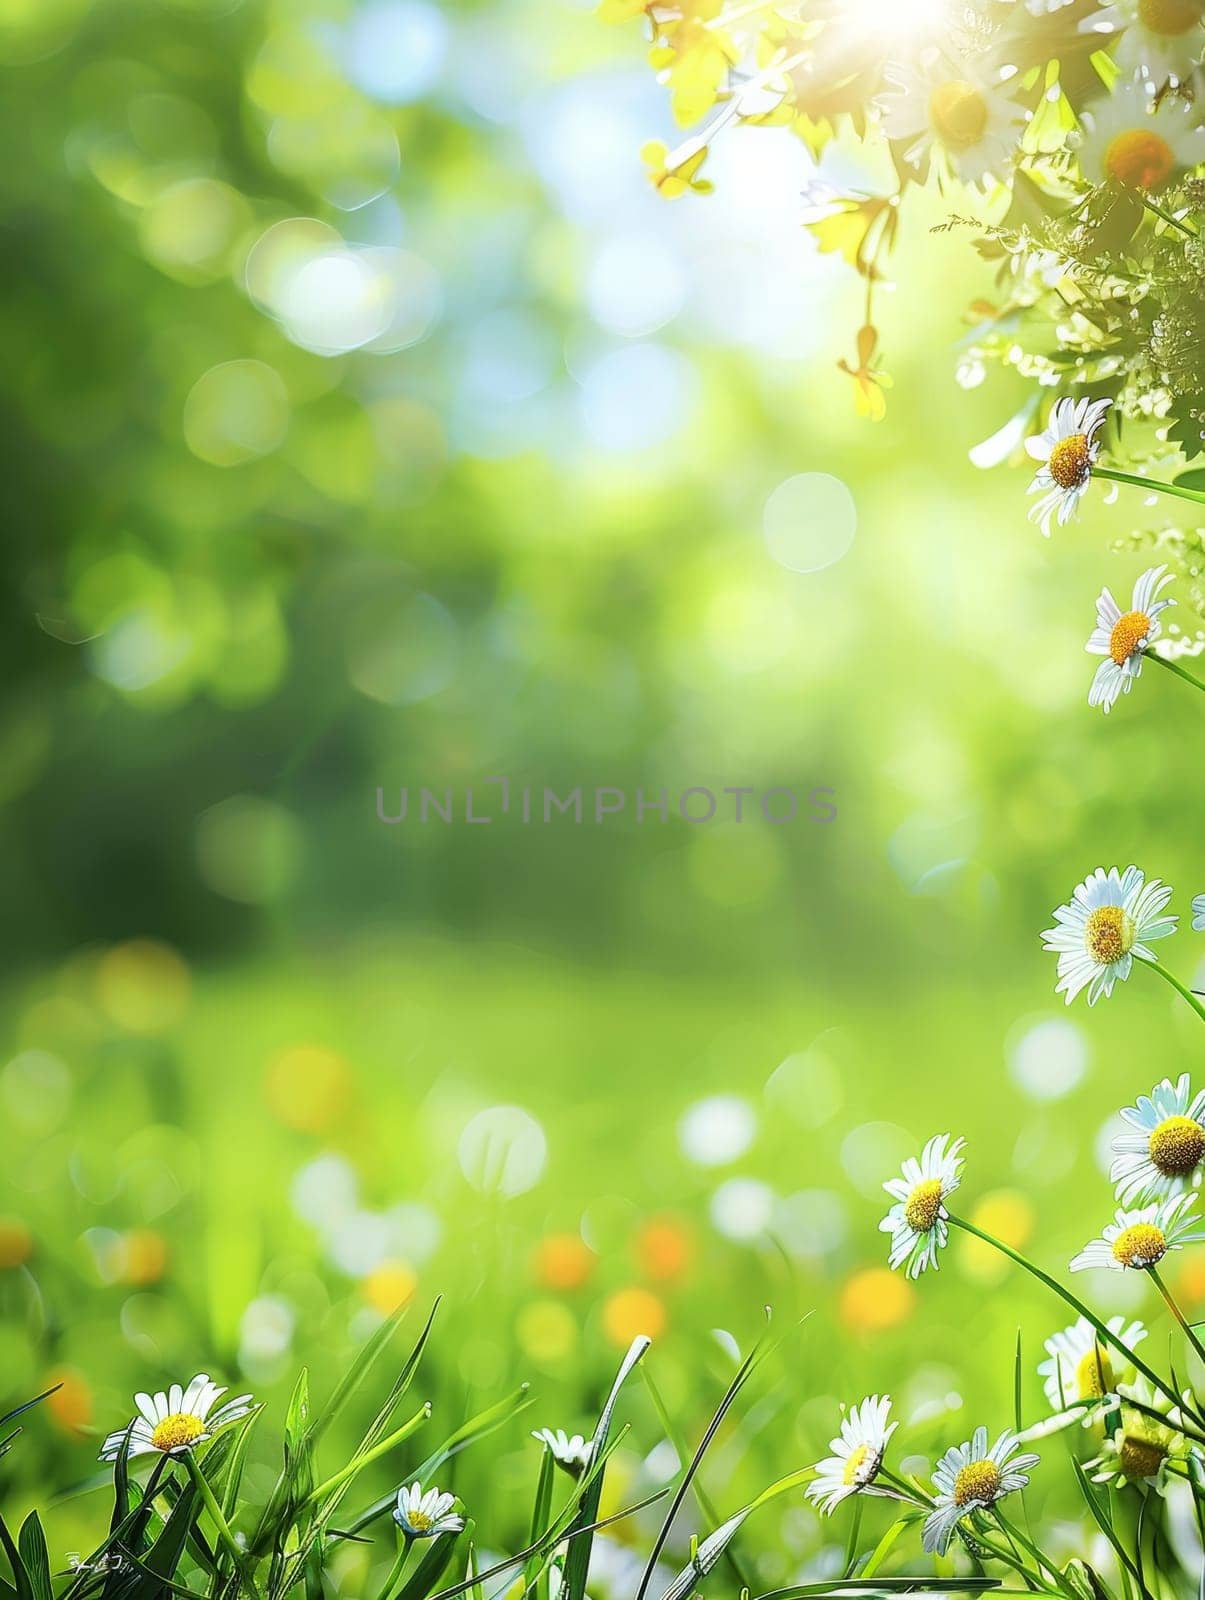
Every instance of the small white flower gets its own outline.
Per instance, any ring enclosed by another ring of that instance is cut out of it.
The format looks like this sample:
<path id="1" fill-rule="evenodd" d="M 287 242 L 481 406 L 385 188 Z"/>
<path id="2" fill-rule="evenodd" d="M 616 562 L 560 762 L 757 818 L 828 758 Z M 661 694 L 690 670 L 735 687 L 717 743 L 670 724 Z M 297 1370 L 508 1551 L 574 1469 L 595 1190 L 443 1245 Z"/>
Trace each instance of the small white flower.
<path id="1" fill-rule="evenodd" d="M 1030 520 L 1040 524 L 1043 535 L 1050 537 L 1052 516 L 1062 527 L 1077 513 L 1078 505 L 1091 480 L 1091 470 L 1099 455 L 1100 445 L 1097 436 L 1112 403 L 1109 399 L 1093 400 L 1064 397 L 1056 401 L 1044 432 L 1026 439 L 1025 448 L 1030 457 L 1040 463 L 1029 487 L 1029 494 L 1041 493 L 1042 497 L 1030 510 Z"/>
<path id="2" fill-rule="evenodd" d="M 458 1533 L 464 1528 L 464 1518 L 451 1512 L 456 1496 L 433 1488 L 424 1492 L 420 1483 L 416 1482 L 411 1487 L 399 1489 L 393 1518 L 405 1534 L 412 1538 L 431 1538 L 447 1533 Z"/>
<path id="3" fill-rule="evenodd" d="M 1192 1095 L 1189 1074 L 1183 1073 L 1174 1086 L 1167 1078 L 1153 1088 L 1149 1096 L 1141 1096 L 1134 1106 L 1122 1109 L 1120 1115 L 1135 1131 L 1117 1135 L 1111 1143 L 1116 1156 L 1110 1170 L 1110 1179 L 1116 1186 L 1117 1198 L 1125 1204 L 1168 1196 L 1201 1184 L 1205 1159 L 1205 1090 Z"/>
<path id="4" fill-rule="evenodd" d="M 1099 1456 L 1084 1465 L 1095 1482 L 1121 1488 L 1131 1483 L 1141 1483 L 1162 1491 L 1171 1477 L 1167 1470 L 1170 1461 L 1187 1453 L 1187 1441 L 1178 1430 L 1183 1420 L 1180 1408 L 1163 1391 L 1157 1391 L 1140 1375 L 1135 1383 L 1122 1386 L 1121 1426 L 1104 1440 Z M 1144 1409 L 1138 1410 L 1125 1404 L 1126 1400 L 1134 1401 Z M 1165 1422 L 1146 1414 L 1152 1411 L 1160 1413 Z M 1185 1393 L 1185 1401 L 1191 1400 L 1191 1394 Z"/>
<path id="5" fill-rule="evenodd" d="M 958 1154 L 965 1142 L 960 1138 L 949 1144 L 950 1135 L 933 1136 L 925 1145 L 919 1162 L 909 1157 L 903 1164 L 901 1178 L 888 1181 L 882 1186 L 895 1202 L 880 1223 L 880 1230 L 892 1234 L 888 1264 L 894 1269 L 906 1263 L 907 1277 L 914 1278 L 929 1266 L 937 1267 L 937 1255 L 948 1239 L 948 1214 L 943 1201 L 958 1187 L 963 1163 Z"/>
<path id="6" fill-rule="evenodd" d="M 816 1467 L 817 1476 L 805 1489 L 806 1496 L 817 1502 L 822 1513 L 830 1515 L 843 1500 L 868 1488 L 881 1467 L 886 1447 L 898 1423 L 888 1421 L 891 1404 L 890 1397 L 875 1395 L 853 1407 L 842 1421 L 839 1435 L 830 1441 L 832 1455 L 821 1460 Z"/>
<path id="7" fill-rule="evenodd" d="M 1049 1358 L 1038 1366 L 1038 1374 L 1044 1379 L 1044 1393 L 1052 1411 L 1062 1412 L 1080 1402 L 1099 1398 L 1103 1401 L 1116 1394 L 1119 1383 L 1129 1370 L 1126 1366 L 1118 1370 L 1119 1357 L 1115 1346 L 1103 1343 L 1091 1323 L 1082 1315 L 1075 1323 L 1048 1338 L 1044 1346 Z M 1126 1326 L 1124 1316 L 1115 1316 L 1106 1323 L 1107 1329 L 1131 1351 L 1146 1337 L 1147 1331 L 1140 1321 Z M 1090 1407 L 1068 1414 L 1066 1421 L 1081 1420 L 1084 1426 L 1091 1426 L 1101 1415 L 1101 1407 Z"/>
<path id="8" fill-rule="evenodd" d="M 1102 590 L 1096 604 L 1097 624 L 1085 647 L 1089 653 L 1106 657 L 1097 669 L 1089 693 L 1089 705 L 1101 705 L 1107 714 L 1123 692 L 1128 692 L 1141 673 L 1144 653 L 1161 632 L 1159 617 L 1162 611 L 1176 602 L 1170 598 L 1157 599 L 1161 589 L 1173 579 L 1164 565 L 1144 572 L 1134 585 L 1130 609 L 1124 614 L 1108 588 Z"/>
<path id="9" fill-rule="evenodd" d="M 1090 1241 L 1069 1265 L 1072 1271 L 1103 1267 L 1119 1271 L 1130 1269 L 1144 1270 L 1156 1266 L 1169 1251 L 1205 1238 L 1205 1229 L 1194 1212 L 1195 1196 L 1185 1194 L 1133 1210 L 1117 1209 L 1114 1222 L 1105 1227 L 1101 1236 Z"/>
<path id="10" fill-rule="evenodd" d="M 1192 915 L 1192 927 L 1194 931 L 1205 931 L 1205 893 L 1193 897 L 1191 905 Z"/>
<path id="11" fill-rule="evenodd" d="M 948 1450 L 938 1463 L 933 1476 L 935 1489 L 934 1508 L 924 1523 L 922 1541 L 925 1552 L 945 1553 L 958 1521 L 974 1511 L 991 1506 L 1007 1494 L 1024 1488 L 1028 1482 L 1028 1471 L 1041 1459 L 1034 1453 L 1016 1454 L 1018 1443 L 1015 1433 L 1004 1431 L 989 1451 L 987 1429 L 979 1426 L 970 1441 Z"/>
<path id="12" fill-rule="evenodd" d="M 1199 61 L 1205 37 L 1202 27 L 1203 0 L 1117 0 L 1083 21 L 1079 31 L 1106 34 L 1121 33 L 1114 58 L 1125 72 L 1139 72 L 1150 80 L 1152 88 L 1162 86 L 1170 77 L 1185 83 Z"/>
<path id="13" fill-rule="evenodd" d="M 155 1394 L 139 1393 L 134 1396 L 138 1414 L 127 1427 L 108 1436 L 100 1452 L 101 1460 L 117 1460 L 128 1433 L 130 1440 L 129 1457 L 155 1453 L 179 1454 L 207 1441 L 217 1430 L 248 1414 L 254 1407 L 252 1396 L 242 1395 L 213 1410 L 215 1403 L 227 1390 L 211 1382 L 207 1374 L 197 1374 L 186 1387 L 176 1384 Z"/>
<path id="14" fill-rule="evenodd" d="M 1067 1005 L 1087 986 L 1090 1006 L 1102 995 L 1109 997 L 1116 982 L 1129 977 L 1134 957 L 1152 962 L 1156 959 L 1145 943 L 1174 934 L 1178 917 L 1162 915 L 1174 891 L 1157 880 L 1147 883 L 1141 870 L 1132 864 L 1126 870 L 1098 868 L 1074 890 L 1072 901 L 1054 910 L 1056 926 L 1042 932 L 1043 948 L 1058 955 L 1056 993 L 1064 993 Z"/>
<path id="15" fill-rule="evenodd" d="M 965 184 L 984 184 L 1005 173 L 1015 153 L 1027 114 L 1008 94 L 982 80 L 974 68 L 934 49 L 923 55 L 920 67 L 896 62 L 888 65 L 883 76 L 895 86 L 878 101 L 882 129 L 890 140 L 909 141 L 904 157 L 912 166 L 921 167 L 939 149 L 951 173 Z"/>
<path id="16" fill-rule="evenodd" d="M 591 1461 L 593 1443 L 580 1434 L 569 1435 L 562 1429 L 545 1429 L 533 1430 L 532 1437 L 547 1446 L 555 1462 L 575 1478 L 581 1476 Z"/>
<path id="17" fill-rule="evenodd" d="M 1151 191 L 1159 189 L 1181 168 L 1192 168 L 1205 159 L 1205 132 L 1195 124 L 1195 108 L 1175 95 L 1164 96 L 1156 105 L 1155 84 L 1137 79 L 1120 83 L 1109 96 L 1094 101 L 1082 116 L 1086 131 L 1078 152 L 1084 177 L 1091 183 L 1115 182 L 1129 188 Z"/>

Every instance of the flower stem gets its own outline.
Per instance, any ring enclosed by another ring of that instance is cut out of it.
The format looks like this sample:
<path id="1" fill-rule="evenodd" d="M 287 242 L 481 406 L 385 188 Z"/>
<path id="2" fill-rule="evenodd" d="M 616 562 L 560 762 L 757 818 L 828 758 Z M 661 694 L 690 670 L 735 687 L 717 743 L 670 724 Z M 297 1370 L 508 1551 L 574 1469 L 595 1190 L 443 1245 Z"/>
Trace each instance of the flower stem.
<path id="1" fill-rule="evenodd" d="M 411 1536 L 403 1533 L 401 1547 L 391 1569 L 384 1586 L 380 1592 L 379 1600 L 388 1600 L 394 1593 L 401 1576 L 413 1542 Z"/>
<path id="2" fill-rule="evenodd" d="M 998 1506 L 992 1506 L 993 1514 L 1008 1538 L 1016 1544 L 1020 1544 L 1037 1562 L 1040 1570 L 1046 1572 L 1057 1588 L 1074 1598 L 1075 1591 L 1061 1573 L 1042 1553 L 1038 1547 L 1007 1520 L 1000 1511 Z"/>
<path id="3" fill-rule="evenodd" d="M 1141 488 L 1148 491 L 1154 491 L 1167 494 L 1199 504 L 1205 504 L 1205 492 L 1190 489 L 1185 486 L 1144 477 L 1094 464 L 1090 470 L 1093 476 Z"/>
<path id="4" fill-rule="evenodd" d="M 1062 1299 L 1094 1328 L 1100 1340 L 1113 1348 L 1149 1380 L 1161 1392 L 1176 1404 L 1181 1404 L 1181 1398 L 1169 1384 L 1159 1376 L 1068 1289 L 1023 1255 L 966 1220 L 948 1212 L 949 1223 L 962 1229 L 990 1245 L 1022 1267 Z"/>
<path id="5" fill-rule="evenodd" d="M 1176 977 L 1157 960 L 1148 958 L 1144 958 L 1146 965 L 1161 975 L 1194 1010 L 1201 1019 L 1205 1022 L 1205 1007 L 1195 993 L 1182 984 Z"/>
<path id="6" fill-rule="evenodd" d="M 1205 1364 L 1205 1347 L 1184 1314 L 1159 1273 L 1157 1267 L 1151 1266 L 1148 1270 L 1150 1276 L 1156 1284 L 1165 1303 L 1185 1334 L 1199 1358 Z"/>
<path id="7" fill-rule="evenodd" d="M 1165 668 L 1199 689 L 1205 692 L 1205 684 L 1174 661 L 1161 655 L 1156 650 L 1150 650 L 1144 653 L 1144 659 L 1153 660 Z"/>
<path id="8" fill-rule="evenodd" d="M 221 1542 L 231 1557 L 236 1570 L 246 1582 L 253 1596 L 259 1595 L 251 1573 L 248 1553 L 237 1542 L 198 1461 L 190 1448 L 183 1452 L 184 1461 L 194 1484 L 216 1528 Z"/>
<path id="9" fill-rule="evenodd" d="M 1185 223 L 1144 195 L 1140 194 L 1141 202 L 1146 209 L 1172 227 L 1176 229 L 1190 239 L 1199 239 L 1200 235 Z"/>
<path id="10" fill-rule="evenodd" d="M 974 1526 L 970 1534 L 972 1540 L 991 1553 L 994 1558 L 1006 1564 L 1027 1580 L 1032 1586 L 1030 1593 L 1037 1592 L 1052 1595 L 1060 1594 L 1059 1590 L 1053 1589 L 1041 1573 L 1026 1566 L 1013 1554 L 993 1541 L 978 1526 Z"/>

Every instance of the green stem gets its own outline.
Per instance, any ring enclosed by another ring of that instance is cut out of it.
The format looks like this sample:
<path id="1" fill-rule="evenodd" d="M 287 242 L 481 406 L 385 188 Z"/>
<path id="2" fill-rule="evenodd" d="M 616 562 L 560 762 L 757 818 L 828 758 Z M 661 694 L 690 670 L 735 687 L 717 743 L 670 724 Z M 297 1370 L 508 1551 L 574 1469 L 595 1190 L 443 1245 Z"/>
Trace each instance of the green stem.
<path id="1" fill-rule="evenodd" d="M 1074 1598 L 1075 1592 L 1069 1582 L 1055 1566 L 1046 1558 L 1038 1547 L 1007 1520 L 996 1505 L 993 1509 L 993 1514 L 1008 1537 L 1016 1544 L 1020 1544 L 1037 1562 L 1040 1570 L 1045 1571 L 1057 1587 Z"/>
<path id="2" fill-rule="evenodd" d="M 1182 1404 L 1181 1398 L 1169 1384 L 1160 1377 L 1069 1290 L 1023 1255 L 966 1220 L 948 1212 L 949 1223 L 973 1235 L 996 1249 L 1031 1274 L 1062 1299 L 1094 1328 L 1101 1341 L 1109 1345 L 1146 1377 L 1154 1386 L 1178 1406 Z"/>
<path id="3" fill-rule="evenodd" d="M 1094 464 L 1091 468 L 1092 476 L 1153 491 L 1167 494 L 1199 504 L 1205 504 L 1205 492 L 1198 491 L 1173 483 L 1169 483 L 1132 474 Z"/>
<path id="4" fill-rule="evenodd" d="M 192 1450 L 185 1450 L 183 1455 L 189 1474 L 217 1530 L 219 1538 L 232 1560 L 236 1569 L 247 1583 L 253 1595 L 258 1598 L 258 1591 L 251 1574 L 248 1552 L 239 1545 Z"/>
<path id="5" fill-rule="evenodd" d="M 1031 1583 L 1038 1592 L 1050 1595 L 1061 1595 L 1063 1591 L 1052 1589 L 1040 1571 L 1035 1571 L 1026 1566 L 1015 1556 L 989 1538 L 978 1526 L 973 1526 L 969 1534 L 973 1541 L 991 1553 L 993 1557 L 1010 1567 Z"/>
<path id="6" fill-rule="evenodd" d="M 909 1483 L 884 1466 L 880 1466 L 879 1471 L 877 1475 L 889 1483 L 901 1493 L 918 1505 L 932 1506 L 933 1498 L 919 1484 Z"/>
<path id="7" fill-rule="evenodd" d="M 401 1547 L 379 1596 L 379 1600 L 387 1600 L 394 1594 L 407 1560 L 413 1540 L 411 1536 L 403 1533 Z"/>
<path id="8" fill-rule="evenodd" d="M 1205 1364 L 1205 1348 L 1163 1280 L 1156 1266 L 1151 1266 L 1148 1270 L 1150 1276 L 1156 1284 L 1164 1301 L 1185 1334 L 1201 1361 Z"/>
<path id="9" fill-rule="evenodd" d="M 1205 1007 L 1195 993 L 1182 984 L 1176 977 L 1157 960 L 1144 957 L 1144 964 L 1161 975 L 1194 1010 L 1201 1019 L 1205 1022 Z"/>
<path id="10" fill-rule="evenodd" d="M 1200 235 L 1185 223 L 1144 195 L 1140 194 L 1141 202 L 1146 209 L 1172 227 L 1176 229 L 1189 238 L 1195 240 L 1199 239 Z"/>
<path id="11" fill-rule="evenodd" d="M 1163 656 L 1153 649 L 1144 653 L 1144 659 L 1155 661 L 1163 667 L 1199 689 L 1205 692 L 1205 684 L 1171 659 Z"/>
<path id="12" fill-rule="evenodd" d="M 325 1498 L 369 1464 L 383 1455 L 410 1436 L 430 1417 L 431 1405 L 427 1401 L 414 1416 L 370 1450 L 358 1456 L 322 1484 L 310 1491 L 302 1505 L 311 1505 Z"/>

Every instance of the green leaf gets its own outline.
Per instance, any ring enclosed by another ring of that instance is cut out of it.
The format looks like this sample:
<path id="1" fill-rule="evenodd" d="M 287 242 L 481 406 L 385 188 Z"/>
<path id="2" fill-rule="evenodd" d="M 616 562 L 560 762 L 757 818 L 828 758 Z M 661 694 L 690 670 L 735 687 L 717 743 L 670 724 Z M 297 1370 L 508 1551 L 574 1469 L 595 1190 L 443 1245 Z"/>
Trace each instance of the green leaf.
<path id="1" fill-rule="evenodd" d="M 44 1400 L 61 1388 L 61 1384 L 56 1384 L 29 1400 L 17 1406 L 0 1417 L 0 1429 Z"/>
<path id="2" fill-rule="evenodd" d="M 27 1573 L 35 1600 L 53 1600 L 53 1594 L 48 1551 L 44 1533 L 37 1511 L 32 1511 L 21 1526 L 18 1537 L 19 1552 Z"/>
<path id="3" fill-rule="evenodd" d="M 650 1339 L 642 1334 L 633 1341 L 621 1364 L 595 1429 L 591 1453 L 593 1462 L 599 1467 L 593 1478 L 588 1480 L 581 1498 L 579 1516 L 569 1534 L 563 1577 L 563 1600 L 584 1600 L 593 1536 L 588 1526 L 596 1521 L 601 1498 L 604 1475 L 600 1461 L 608 1436 L 615 1407 L 623 1384 L 652 1344 Z"/>
<path id="4" fill-rule="evenodd" d="M 475 1525 L 469 1521 L 461 1532 L 441 1535 L 430 1542 L 430 1547 L 412 1574 L 397 1593 L 396 1600 L 424 1600 L 438 1584 L 450 1561 L 458 1541 L 467 1535 L 470 1539 Z"/>

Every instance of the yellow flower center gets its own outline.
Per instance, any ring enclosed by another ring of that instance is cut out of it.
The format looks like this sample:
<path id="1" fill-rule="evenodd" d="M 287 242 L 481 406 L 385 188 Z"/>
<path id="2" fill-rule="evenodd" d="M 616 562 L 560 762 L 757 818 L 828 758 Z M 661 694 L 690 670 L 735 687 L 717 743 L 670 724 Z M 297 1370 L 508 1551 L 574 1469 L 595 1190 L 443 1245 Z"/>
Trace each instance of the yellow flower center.
<path id="1" fill-rule="evenodd" d="M 929 114 L 932 125 L 944 144 L 954 149 L 967 149 L 980 141 L 985 133 L 988 121 L 988 107 L 982 93 L 972 84 L 964 80 L 953 80 L 939 85 L 932 91 L 929 101 Z"/>
<path id="2" fill-rule="evenodd" d="M 1076 1393 L 1073 1398 L 1082 1399 L 1102 1396 L 1112 1391 L 1114 1377 L 1109 1356 L 1097 1342 L 1092 1349 L 1079 1362 L 1075 1372 Z"/>
<path id="3" fill-rule="evenodd" d="M 1164 137 L 1150 128 L 1137 128 L 1123 131 L 1112 139 L 1105 151 L 1103 165 L 1109 175 L 1129 187 L 1151 189 L 1159 187 L 1171 174 L 1175 165 L 1175 157 L 1170 145 Z"/>
<path id="4" fill-rule="evenodd" d="M 416 1508 L 407 1514 L 407 1520 L 412 1529 L 419 1533 L 425 1532 L 431 1528 L 433 1520 L 429 1514 L 421 1509 Z"/>
<path id="5" fill-rule="evenodd" d="M 156 1425 L 151 1434 L 151 1443 L 158 1451 L 167 1452 L 191 1445 L 204 1433 L 204 1421 L 193 1414 L 179 1412 L 171 1414 Z"/>
<path id="6" fill-rule="evenodd" d="M 874 1475 L 873 1470 L 863 1476 L 863 1468 L 872 1454 L 871 1447 L 864 1443 L 857 1446 L 847 1458 L 843 1476 L 844 1483 L 848 1486 L 865 1482 Z"/>
<path id="7" fill-rule="evenodd" d="M 1133 920 L 1121 906 L 1106 905 L 1092 910 L 1087 919 L 1085 933 L 1086 949 L 1095 961 L 1103 965 L 1112 964 L 1128 954 L 1135 944 L 1136 930 Z"/>
<path id="8" fill-rule="evenodd" d="M 1089 477 L 1091 464 L 1088 441 L 1085 434 L 1077 433 L 1064 438 L 1054 445 L 1048 461 L 1048 469 L 1056 485 L 1065 490 L 1082 487 Z"/>
<path id="9" fill-rule="evenodd" d="M 1202 20 L 1202 6 L 1199 0 L 1139 0 L 1137 12 L 1139 22 L 1153 32 L 1168 35 L 1183 35 Z"/>
<path id="10" fill-rule="evenodd" d="M 904 1214 L 907 1224 L 917 1233 L 929 1232 L 935 1225 L 939 1217 L 942 1200 L 942 1185 L 939 1179 L 928 1179 L 921 1182 L 913 1188 L 906 1201 Z"/>
<path id="11" fill-rule="evenodd" d="M 1155 1441 L 1126 1434 L 1123 1439 L 1118 1451 L 1119 1466 L 1127 1478 L 1147 1478 L 1155 1476 L 1167 1455 L 1166 1449 Z"/>
<path id="12" fill-rule="evenodd" d="M 1120 667 L 1136 651 L 1149 634 L 1152 621 L 1146 613 L 1139 611 L 1131 611 L 1121 616 L 1110 633 L 1109 653 L 1113 661 Z"/>
<path id="13" fill-rule="evenodd" d="M 990 1503 L 997 1495 L 1000 1487 L 1000 1474 L 995 1462 L 985 1458 L 970 1463 L 962 1468 L 955 1479 L 954 1492 L 954 1502 L 958 1507 L 974 1502 Z"/>
<path id="14" fill-rule="evenodd" d="M 1124 1267 L 1145 1268 L 1156 1264 L 1166 1254 L 1167 1246 L 1166 1236 L 1162 1230 L 1150 1223 L 1138 1223 L 1123 1229 L 1113 1241 L 1112 1248 L 1114 1259 Z"/>
<path id="15" fill-rule="evenodd" d="M 1176 1115 L 1167 1118 L 1151 1131 L 1149 1139 L 1149 1155 L 1154 1164 L 1164 1176 L 1182 1176 L 1194 1170 L 1205 1154 L 1205 1131 L 1199 1123 L 1188 1117 Z"/>

